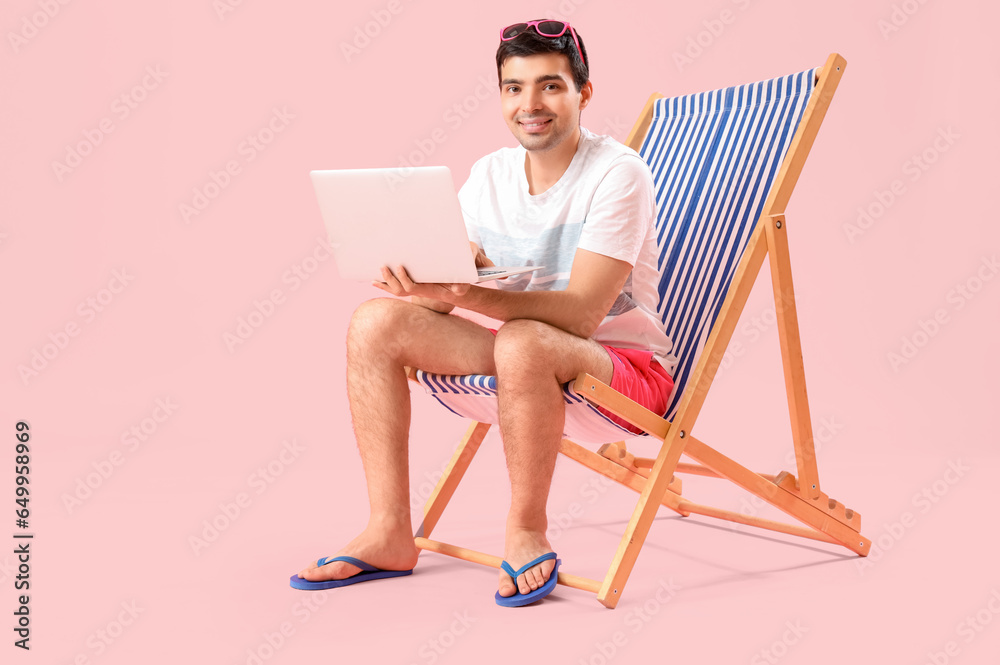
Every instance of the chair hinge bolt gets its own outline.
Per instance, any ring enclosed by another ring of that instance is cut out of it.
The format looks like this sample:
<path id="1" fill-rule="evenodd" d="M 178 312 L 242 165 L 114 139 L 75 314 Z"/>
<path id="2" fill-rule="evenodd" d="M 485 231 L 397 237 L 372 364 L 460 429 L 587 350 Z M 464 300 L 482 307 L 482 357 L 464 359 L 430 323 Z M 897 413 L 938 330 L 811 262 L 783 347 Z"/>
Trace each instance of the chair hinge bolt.
<path id="1" fill-rule="evenodd" d="M 684 430 L 681 430 L 679 433 L 679 438 L 685 438 L 686 434 Z"/>
<path id="2" fill-rule="evenodd" d="M 780 220 L 779 220 L 777 221 L 776 222 L 776 228 L 780 229 L 782 226 L 782 224 Z"/>

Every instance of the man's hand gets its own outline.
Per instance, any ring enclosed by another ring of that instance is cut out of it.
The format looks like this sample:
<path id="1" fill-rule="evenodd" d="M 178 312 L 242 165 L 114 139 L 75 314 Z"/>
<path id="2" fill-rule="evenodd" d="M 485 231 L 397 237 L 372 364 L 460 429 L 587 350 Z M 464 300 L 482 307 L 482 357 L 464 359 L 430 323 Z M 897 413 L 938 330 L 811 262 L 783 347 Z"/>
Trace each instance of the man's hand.
<path id="1" fill-rule="evenodd" d="M 486 256 L 482 249 L 474 242 L 470 241 L 470 245 L 477 269 L 479 268 L 495 266 L 494 262 Z"/>
<path id="2" fill-rule="evenodd" d="M 439 290 L 434 291 L 439 297 L 419 295 L 414 291 L 407 291 L 403 281 L 386 268 L 383 268 L 383 276 L 387 279 L 384 283 L 374 281 L 372 285 L 399 297 L 411 296 L 411 302 L 441 313 L 448 313 L 456 306 L 452 303 L 440 299 L 441 295 L 446 297 L 447 293 Z M 470 248 L 477 268 L 495 265 L 478 246 L 475 242 L 470 241 Z M 449 292 L 455 295 L 464 295 L 468 290 L 469 285 L 454 284 L 450 285 L 437 285 L 445 288 Z M 414 284 L 403 268 L 399 267 L 396 272 L 401 272 L 409 284 Z M 433 285 L 416 285 L 420 286 L 435 286 Z M 388 270 L 389 275 L 385 275 Z"/>
<path id="3" fill-rule="evenodd" d="M 470 241 L 470 244 L 477 268 L 491 267 L 495 267 L 495 263 L 487 257 L 483 250 L 479 248 L 475 242 Z M 502 277 L 498 279 L 504 280 L 508 277 Z"/>
<path id="4" fill-rule="evenodd" d="M 452 298 L 464 295 L 470 290 L 471 284 L 446 284 L 414 283 L 402 266 L 397 266 L 395 273 L 387 267 L 382 267 L 383 282 L 373 281 L 372 285 L 393 295 L 400 297 L 411 296 L 411 302 L 442 313 L 449 313 L 455 306 Z M 475 242 L 470 241 L 470 248 L 477 268 L 495 266 L 492 260 L 488 258 Z"/>
<path id="5" fill-rule="evenodd" d="M 387 267 L 382 267 L 382 274 L 384 282 L 373 281 L 371 285 L 398 297 L 413 296 L 415 304 L 421 304 L 437 311 L 450 311 L 454 306 L 453 298 L 465 295 L 472 285 L 465 283 L 444 284 L 432 283 L 417 283 L 412 281 L 404 267 L 399 265 L 394 272 Z M 427 300 L 436 301 L 433 303 L 418 302 Z"/>

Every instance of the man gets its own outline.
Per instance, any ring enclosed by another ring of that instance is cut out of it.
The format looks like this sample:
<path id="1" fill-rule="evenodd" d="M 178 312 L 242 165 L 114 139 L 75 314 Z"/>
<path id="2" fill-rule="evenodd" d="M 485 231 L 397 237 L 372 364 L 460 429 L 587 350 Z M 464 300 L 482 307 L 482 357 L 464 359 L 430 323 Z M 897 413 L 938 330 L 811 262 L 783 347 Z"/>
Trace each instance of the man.
<path id="1" fill-rule="evenodd" d="M 673 383 L 665 368 L 671 344 L 655 319 L 656 292 L 652 279 L 632 281 L 633 271 L 655 275 L 657 251 L 653 231 L 654 203 L 650 170 L 636 153 L 608 137 L 597 136 L 580 127 L 580 115 L 593 96 L 584 44 L 572 27 L 559 21 L 534 21 L 506 27 L 496 55 L 503 117 L 520 146 L 500 150 L 477 161 L 459 196 L 478 265 L 511 265 L 545 265 L 543 270 L 508 278 L 495 289 L 465 284 L 414 284 L 401 266 L 383 269 L 384 283 L 373 283 L 394 296 L 411 297 L 411 302 L 390 298 L 370 300 L 356 309 L 348 334 L 348 397 L 368 487 L 371 515 L 365 531 L 339 551 L 347 560 L 320 559 L 291 579 L 294 587 L 320 588 L 381 577 L 408 574 L 418 560 L 410 518 L 407 452 L 410 401 L 405 366 L 448 375 L 480 374 L 497 376 L 500 424 L 513 495 L 506 525 L 504 558 L 514 571 L 548 553 L 546 503 L 564 422 L 563 384 L 585 371 L 662 414 Z M 551 554 L 513 577 L 502 571 L 496 596 L 500 605 L 531 601 L 548 593 L 555 584 L 556 557 Z M 505 322 L 496 332 L 449 313 L 456 306 Z"/>

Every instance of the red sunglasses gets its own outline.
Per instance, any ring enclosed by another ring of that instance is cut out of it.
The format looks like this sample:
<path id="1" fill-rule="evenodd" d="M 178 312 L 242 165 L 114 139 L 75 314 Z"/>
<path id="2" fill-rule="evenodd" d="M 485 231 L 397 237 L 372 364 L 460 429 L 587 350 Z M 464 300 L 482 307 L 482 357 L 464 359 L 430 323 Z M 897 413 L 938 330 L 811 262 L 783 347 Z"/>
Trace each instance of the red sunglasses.
<path id="1" fill-rule="evenodd" d="M 501 41 L 511 41 L 529 29 L 533 27 L 538 35 L 550 38 L 561 37 L 568 29 L 575 43 L 582 62 L 589 67 L 587 63 L 574 30 L 568 22 L 553 20 L 537 20 L 519 23 L 508 26 L 501 31 Z"/>

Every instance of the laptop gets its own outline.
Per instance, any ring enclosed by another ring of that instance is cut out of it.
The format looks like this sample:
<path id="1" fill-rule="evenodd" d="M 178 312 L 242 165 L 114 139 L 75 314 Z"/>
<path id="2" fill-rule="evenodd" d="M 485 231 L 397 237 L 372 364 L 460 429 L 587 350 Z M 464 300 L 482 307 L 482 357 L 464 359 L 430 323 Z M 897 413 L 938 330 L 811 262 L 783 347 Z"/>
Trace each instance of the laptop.
<path id="1" fill-rule="evenodd" d="M 368 282 L 382 281 L 381 268 L 387 265 L 392 271 L 401 264 L 414 282 L 441 283 L 478 283 L 541 269 L 545 266 L 498 267 L 476 268 L 459 202 L 449 169 L 443 166 L 425 167 L 335 170 L 313 170 L 310 174 L 341 278 Z"/>

